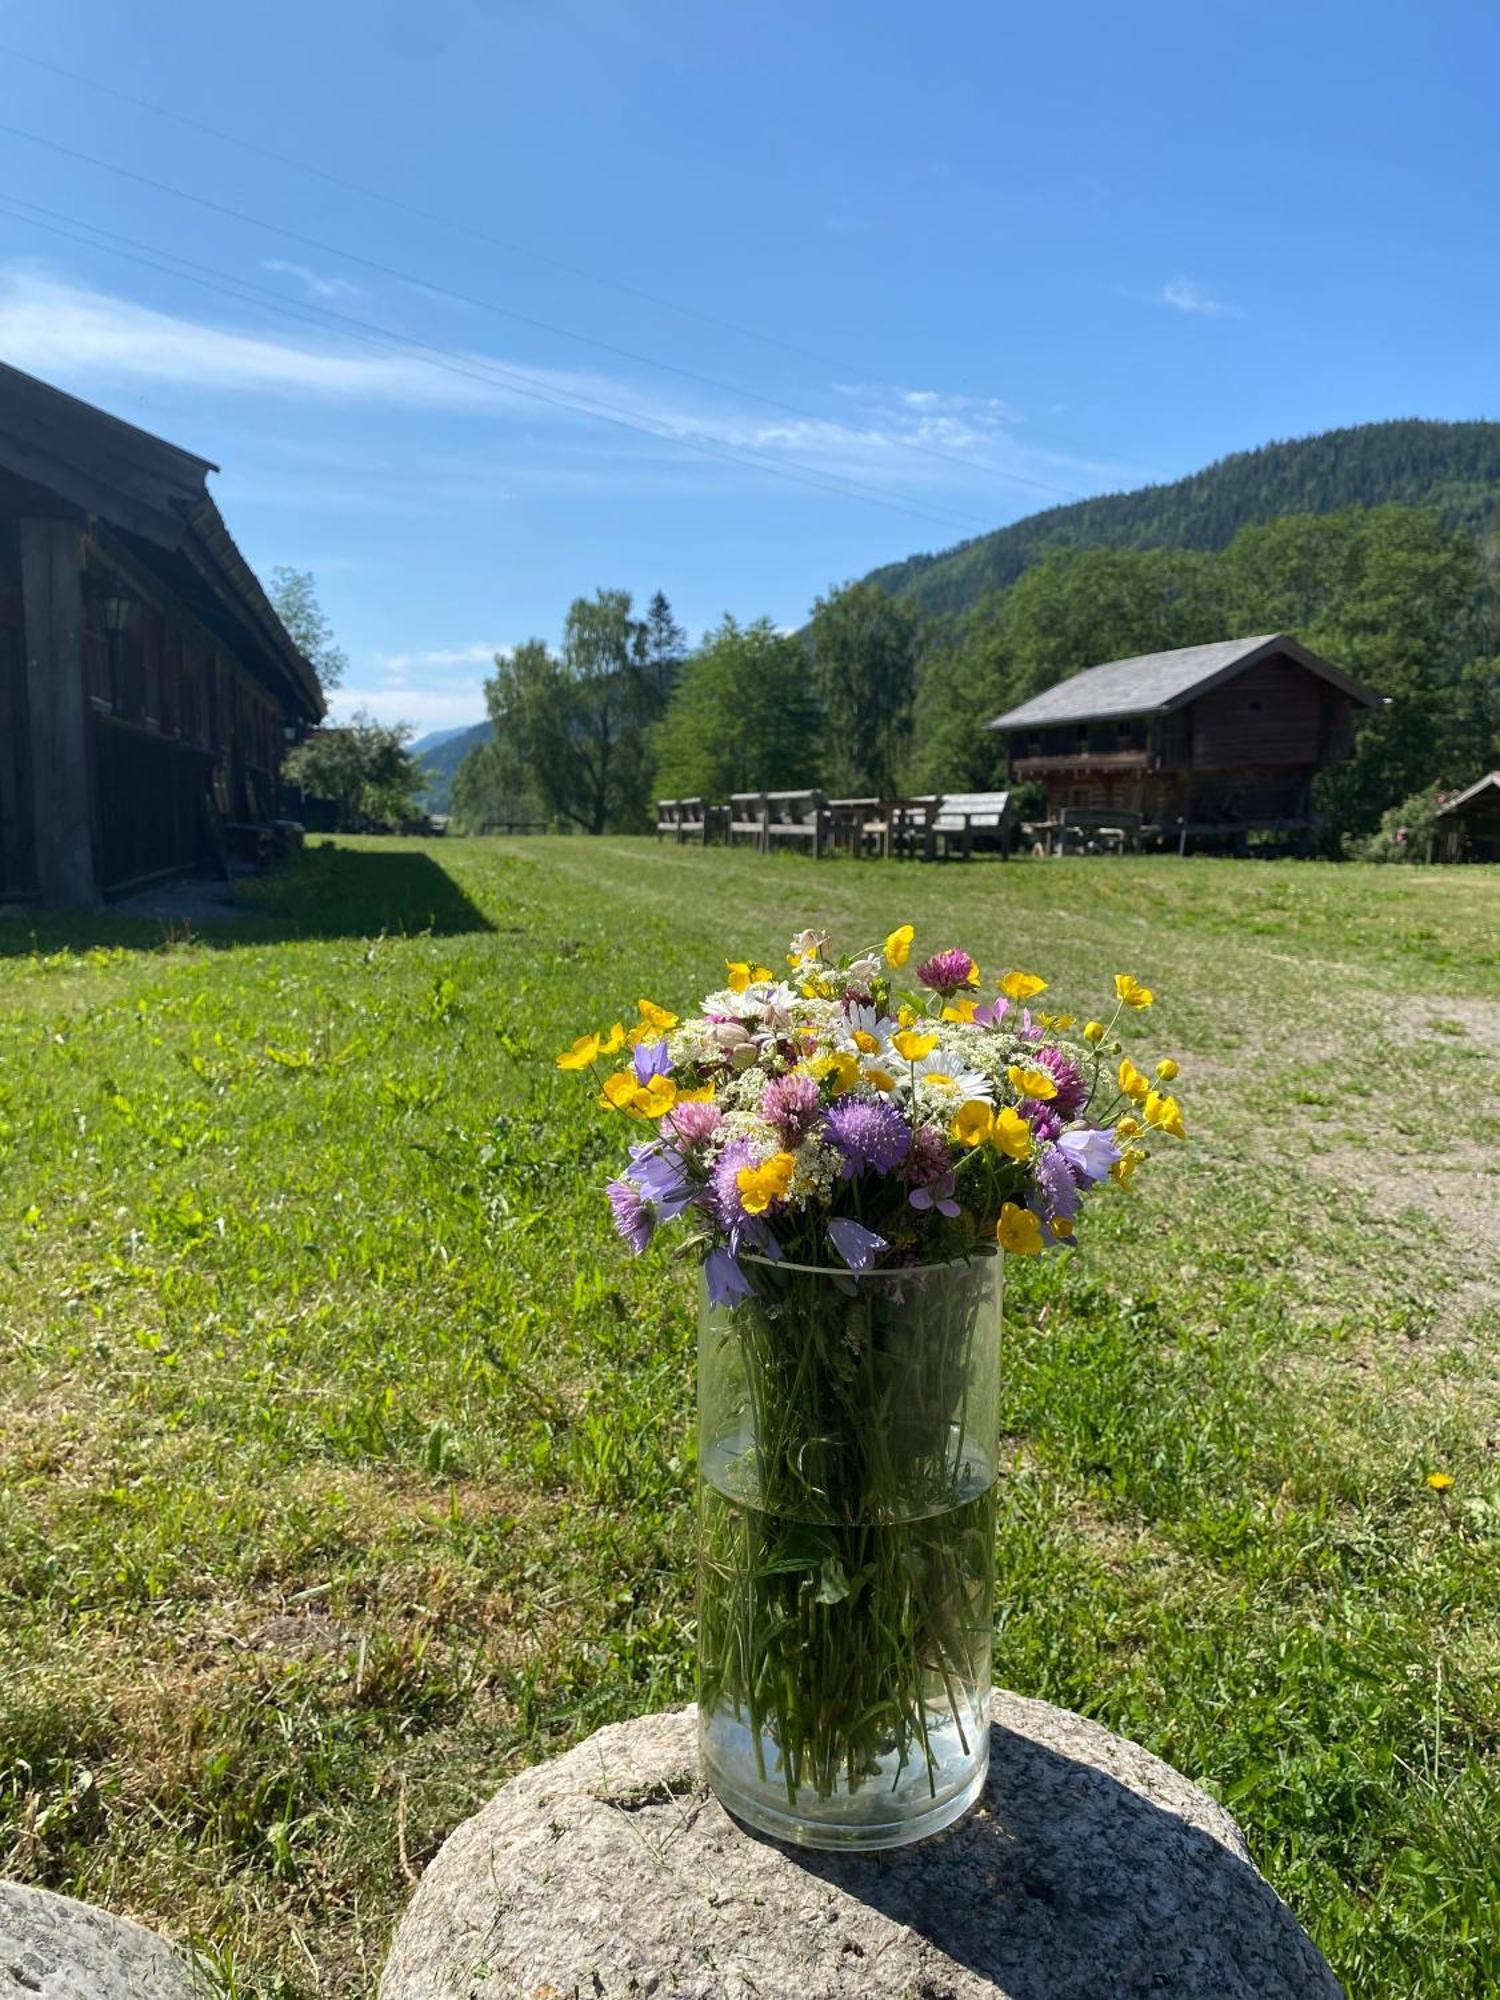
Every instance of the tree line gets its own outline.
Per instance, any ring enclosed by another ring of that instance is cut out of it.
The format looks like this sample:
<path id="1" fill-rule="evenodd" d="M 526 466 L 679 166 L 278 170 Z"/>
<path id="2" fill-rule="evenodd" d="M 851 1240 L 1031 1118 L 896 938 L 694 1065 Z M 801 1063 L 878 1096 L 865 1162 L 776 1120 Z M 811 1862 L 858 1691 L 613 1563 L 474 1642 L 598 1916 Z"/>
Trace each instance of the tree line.
<path id="1" fill-rule="evenodd" d="M 454 782 L 454 819 L 465 830 L 529 820 L 593 832 L 641 832 L 653 823 L 655 798 L 809 786 L 855 795 L 993 788 L 1004 781 L 1004 746 L 982 727 L 991 717 L 1096 662 L 1229 638 L 1288 630 L 1390 698 L 1358 719 L 1355 757 L 1317 780 L 1324 835 L 1334 853 L 1376 832 L 1383 813 L 1435 784 L 1460 787 L 1500 761 L 1500 552 L 1491 540 L 1446 527 L 1437 510 L 1391 505 L 1285 516 L 1242 528 L 1224 549 L 1058 549 L 964 613 L 934 617 L 865 579 L 821 597 L 801 634 L 727 616 L 692 650 L 660 592 L 637 619 L 628 592 L 606 589 L 572 604 L 559 649 L 535 639 L 499 660 L 485 691 L 495 739 L 465 759 Z"/>

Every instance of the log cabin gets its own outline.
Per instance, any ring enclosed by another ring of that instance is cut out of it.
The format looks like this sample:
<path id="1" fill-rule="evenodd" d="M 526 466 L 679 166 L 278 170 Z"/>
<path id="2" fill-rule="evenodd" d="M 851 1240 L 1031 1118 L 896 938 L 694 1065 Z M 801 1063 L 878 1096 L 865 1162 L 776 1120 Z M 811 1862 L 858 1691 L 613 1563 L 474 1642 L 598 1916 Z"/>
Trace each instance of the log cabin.
<path id="1" fill-rule="evenodd" d="M 1481 861 L 1500 862 L 1500 769 L 1488 773 L 1460 793 L 1442 800 L 1435 813 L 1433 858 L 1446 861 Z"/>
<path id="2" fill-rule="evenodd" d="M 78 907 L 225 855 L 236 832 L 258 833 L 276 817 L 281 757 L 325 711 L 318 682 L 234 542 L 206 485 L 214 464 L 0 363 L 0 898 Z"/>
<path id="3" fill-rule="evenodd" d="M 1285 633 L 1208 644 L 1107 662 L 1079 672 L 989 722 L 987 727 L 1005 739 L 1013 783 L 1039 781 L 1045 787 L 1049 819 L 1058 820 L 1064 809 L 1139 815 L 1146 836 L 1170 834 L 1184 846 L 1190 834 L 1237 839 L 1254 830 L 1299 831 L 1313 826 L 1312 783 L 1318 772 L 1352 755 L 1354 715 L 1383 698 Z"/>

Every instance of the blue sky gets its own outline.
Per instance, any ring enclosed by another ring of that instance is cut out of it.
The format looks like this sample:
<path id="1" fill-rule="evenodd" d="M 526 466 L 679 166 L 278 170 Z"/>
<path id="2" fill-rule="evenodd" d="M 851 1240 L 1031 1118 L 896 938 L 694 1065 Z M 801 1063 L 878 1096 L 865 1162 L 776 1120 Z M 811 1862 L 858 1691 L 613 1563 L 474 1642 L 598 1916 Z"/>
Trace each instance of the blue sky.
<path id="1" fill-rule="evenodd" d="M 1500 309 L 1500 150 L 1492 144 L 1500 14 L 1478 4 L 1242 4 L 802 5 L 336 0 L 207 9 L 178 0 L 0 0 L 0 43 L 283 156 L 281 161 L 0 52 L 0 108 L 0 136 L 0 356 L 216 460 L 218 500 L 253 564 L 310 567 L 353 663 L 344 699 L 429 729 L 477 718 L 493 649 L 558 630 L 569 599 L 602 584 L 665 591 L 694 635 L 725 612 L 797 624 L 818 592 L 886 560 L 950 542 L 1057 501 L 1176 475 L 1264 439 L 1389 416 L 1492 417 Z"/>

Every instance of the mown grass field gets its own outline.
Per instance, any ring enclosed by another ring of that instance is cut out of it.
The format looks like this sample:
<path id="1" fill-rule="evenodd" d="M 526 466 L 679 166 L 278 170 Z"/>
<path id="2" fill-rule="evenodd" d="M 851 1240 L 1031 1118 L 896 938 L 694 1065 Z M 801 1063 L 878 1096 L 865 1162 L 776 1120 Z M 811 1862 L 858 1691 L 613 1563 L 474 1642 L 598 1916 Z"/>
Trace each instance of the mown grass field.
<path id="1" fill-rule="evenodd" d="M 611 1233 L 598 1186 L 622 1139 L 551 1055 L 646 995 L 676 1006 L 715 980 L 725 956 L 774 955 L 807 919 L 861 943 L 908 919 L 924 941 L 1047 972 L 1061 1001 L 1091 1012 L 1120 968 L 1150 979 L 1160 999 L 1140 1038 L 1177 1054 L 1192 1143 L 1152 1162 L 1133 1196 L 1096 1202 L 1077 1258 L 1009 1267 L 997 1675 L 1010 1687 L 1101 1717 L 1218 1793 L 1353 1995 L 1428 2000 L 1500 1990 L 1500 871 L 1084 860 L 942 867 L 828 863 L 581 841 L 330 845 L 254 891 L 242 921 L 192 937 L 137 918 L 0 920 L 0 1123 L 7 1221 L 0 1307 L 0 1873 L 80 1894 L 204 1945 L 230 1995 L 369 1995 L 390 1927 L 426 1857 L 510 1771 L 611 1720 L 691 1693 L 691 1330 L 688 1280 L 663 1255 L 632 1263 Z"/>

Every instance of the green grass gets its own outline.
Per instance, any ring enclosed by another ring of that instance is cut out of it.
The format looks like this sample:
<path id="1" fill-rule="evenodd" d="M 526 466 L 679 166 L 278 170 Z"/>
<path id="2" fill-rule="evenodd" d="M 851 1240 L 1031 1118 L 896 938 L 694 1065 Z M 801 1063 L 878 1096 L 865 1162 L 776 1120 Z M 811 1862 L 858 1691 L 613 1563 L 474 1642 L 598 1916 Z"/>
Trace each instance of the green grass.
<path id="1" fill-rule="evenodd" d="M 1142 860 L 959 866 L 828 863 L 585 841 L 344 844 L 256 887 L 244 922 L 197 937 L 133 919 L 0 918 L 0 1125 L 7 1217 L 0 1312 L 0 1873 L 79 1894 L 206 1945 L 234 1995 L 369 1994 L 410 1877 L 507 1773 L 614 1718 L 687 1697 L 691 1686 L 691 1311 L 687 1278 L 663 1256 L 631 1263 L 610 1232 L 598 1185 L 620 1139 L 550 1056 L 642 995 L 691 1001 L 730 955 L 772 954 L 809 918 L 859 943 L 911 919 L 924 940 L 1047 971 L 1065 1002 L 1092 1009 L 1117 968 L 1158 988 L 1150 1040 L 1179 1054 L 1192 1143 L 1152 1163 L 1135 1196 L 1096 1203 L 1076 1259 L 1008 1269 L 998 1676 L 1011 1687 L 1101 1717 L 1226 1799 L 1262 1867 L 1360 1999 L 1436 2000 L 1500 1989 L 1500 1493 L 1495 1278 L 1500 1246 L 1500 873 Z"/>

